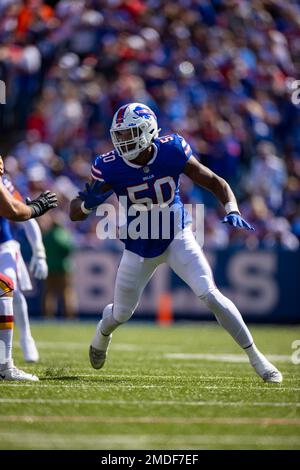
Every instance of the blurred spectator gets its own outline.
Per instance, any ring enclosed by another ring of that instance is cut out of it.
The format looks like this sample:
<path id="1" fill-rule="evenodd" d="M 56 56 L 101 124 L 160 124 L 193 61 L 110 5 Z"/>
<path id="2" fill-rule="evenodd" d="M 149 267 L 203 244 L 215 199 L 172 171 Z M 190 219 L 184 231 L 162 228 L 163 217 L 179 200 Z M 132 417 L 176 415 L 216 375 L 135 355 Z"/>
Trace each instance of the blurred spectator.
<path id="1" fill-rule="evenodd" d="M 43 236 L 47 257 L 49 272 L 48 277 L 45 281 L 44 286 L 44 296 L 43 309 L 45 317 L 49 318 L 54 317 L 59 310 L 64 317 L 68 319 L 74 318 L 75 312 L 75 293 L 73 290 L 70 277 L 71 269 L 71 264 L 70 257 L 74 251 L 74 247 L 71 235 L 58 221 L 52 221 L 49 218 L 49 226 Z M 45 220 L 44 225 L 45 228 Z"/>
<path id="2" fill-rule="evenodd" d="M 259 195 L 263 196 L 269 208 L 275 212 L 282 207 L 283 199 L 283 191 L 286 183 L 287 177 L 285 162 L 276 155 L 276 150 L 273 144 L 262 140 L 257 147 L 257 155 L 252 159 L 249 172 L 245 176 L 245 183 L 247 191 L 249 195 Z"/>
<path id="3" fill-rule="evenodd" d="M 117 107 L 129 101 L 142 101 L 154 108 L 164 133 L 175 131 L 183 134 L 206 165 L 228 180 L 242 202 L 241 209 L 248 212 L 257 231 L 249 236 L 212 226 L 220 217 L 217 203 L 198 189 L 193 190 L 187 185 L 182 186 L 184 202 L 205 202 L 210 209 L 206 230 L 209 246 L 215 247 L 241 243 L 243 239 L 252 246 L 266 243 L 271 238 L 288 249 L 293 249 L 300 238 L 300 170 L 300 106 L 291 102 L 292 82 L 300 78 L 300 5 L 298 0 L 254 0 L 179 0 L 175 2 L 168 0 L 131 1 L 125 0 L 1 0 L 0 5 L 0 79 L 5 81 L 7 89 L 7 103 L 0 121 L 0 132 L 6 137 L 4 150 L 10 155 L 7 161 L 25 193 L 45 185 L 41 179 L 43 165 L 46 182 L 59 190 L 62 210 L 67 210 L 68 202 L 89 174 L 90 165 L 95 154 L 110 151 L 109 128 L 112 116 Z M 95 235 L 95 224 L 92 220 L 79 225 L 71 225 L 76 244 L 100 244 Z"/>

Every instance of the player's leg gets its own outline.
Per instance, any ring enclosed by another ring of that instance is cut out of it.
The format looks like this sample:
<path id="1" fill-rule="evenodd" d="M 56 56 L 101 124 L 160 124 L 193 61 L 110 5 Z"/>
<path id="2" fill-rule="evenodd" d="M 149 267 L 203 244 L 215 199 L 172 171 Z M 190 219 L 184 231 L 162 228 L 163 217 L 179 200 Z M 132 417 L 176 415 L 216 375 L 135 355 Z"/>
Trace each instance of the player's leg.
<path id="1" fill-rule="evenodd" d="M 13 306 L 15 323 L 19 329 L 20 335 L 20 343 L 25 360 L 29 362 L 37 362 L 39 358 L 38 352 L 33 338 L 31 333 L 28 312 L 27 302 L 21 290 L 21 284 L 27 289 L 31 289 L 32 287 L 28 272 L 20 252 L 12 242 L 7 250 L 3 251 L 0 255 L 0 271 L 13 280 L 14 286 Z"/>
<path id="2" fill-rule="evenodd" d="M 24 295 L 21 290 L 17 288 L 14 293 L 14 297 L 13 304 L 15 320 L 16 324 L 19 329 L 20 333 L 20 344 L 23 352 L 24 358 L 27 362 L 37 362 L 39 359 L 39 354 L 34 340 L 32 336 L 30 327 L 27 302 Z"/>
<path id="3" fill-rule="evenodd" d="M 0 380 L 9 380 L 24 381 L 22 380 L 38 381 L 38 379 L 35 375 L 28 374 L 23 371 L 16 368 L 13 363 L 12 356 L 13 326 L 13 281 L 5 275 L 0 274 Z"/>
<path id="4" fill-rule="evenodd" d="M 123 323 L 127 322 L 134 312 L 144 289 L 159 263 L 163 261 L 161 257 L 153 258 L 142 258 L 136 254 L 125 249 L 118 269 L 115 286 L 114 299 L 113 303 L 106 306 L 103 311 L 102 319 L 98 324 L 90 348 L 90 361 L 93 367 L 97 369 L 101 368 L 104 364 L 109 344 L 114 330 Z"/>
<path id="5" fill-rule="evenodd" d="M 240 347 L 244 349 L 248 356 L 251 364 L 263 380 L 270 382 L 282 382 L 282 377 L 279 371 L 259 352 L 254 343 L 252 336 L 243 319 L 239 311 L 232 301 L 223 295 L 217 288 L 214 282 L 212 271 L 202 250 L 196 241 L 190 229 L 184 229 L 182 238 L 173 241 L 168 250 L 168 263 L 173 270 L 188 284 L 199 298 L 205 302 L 207 306 L 214 314 L 219 324 L 230 334 Z"/>
<path id="6" fill-rule="evenodd" d="M 1 273 L 0 274 L 0 368 L 5 369 L 9 368 L 12 364 L 12 352 L 13 330 L 13 281 L 9 278 Z"/>

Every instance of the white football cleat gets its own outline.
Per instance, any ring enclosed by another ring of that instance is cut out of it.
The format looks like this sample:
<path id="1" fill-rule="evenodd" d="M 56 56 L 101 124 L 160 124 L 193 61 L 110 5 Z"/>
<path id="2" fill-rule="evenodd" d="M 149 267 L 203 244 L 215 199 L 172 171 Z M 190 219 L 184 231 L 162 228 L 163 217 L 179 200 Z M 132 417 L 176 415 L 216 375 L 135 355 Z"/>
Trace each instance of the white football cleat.
<path id="1" fill-rule="evenodd" d="M 112 338 L 112 333 L 106 336 L 102 334 L 101 330 L 101 326 L 102 320 L 97 323 L 96 331 L 91 344 L 89 348 L 89 357 L 91 365 L 95 369 L 101 369 L 105 362 L 107 355 L 108 348 Z M 112 303 L 104 308 L 102 318 L 104 318 L 111 313 Z"/>
<path id="2" fill-rule="evenodd" d="M 1 371 L 0 372 L 0 380 L 17 381 L 31 381 L 36 382 L 40 379 L 36 376 L 25 372 L 13 366 L 13 367 L 8 368 Z"/>
<path id="3" fill-rule="evenodd" d="M 89 352 L 89 356 L 90 362 L 93 368 L 96 369 L 101 369 L 104 365 L 107 355 L 107 350 L 99 350 L 90 345 Z"/>
<path id="4" fill-rule="evenodd" d="M 100 332 L 101 320 L 97 326 L 96 332 L 92 342 L 94 345 L 96 341 L 99 347 L 95 348 L 91 343 L 89 350 L 89 356 L 90 362 L 93 368 L 97 369 L 101 369 L 105 362 L 107 355 L 107 351 L 112 338 L 112 334 L 105 336 Z"/>
<path id="5" fill-rule="evenodd" d="M 35 363 L 39 361 L 39 355 L 34 339 L 31 337 L 28 338 L 22 339 L 21 338 L 20 343 L 21 347 L 23 351 L 24 358 L 26 362 Z"/>
<path id="6" fill-rule="evenodd" d="M 257 359 L 253 362 L 251 362 L 252 367 L 254 368 L 256 372 L 265 382 L 270 383 L 281 383 L 283 379 L 282 375 L 278 369 L 272 364 L 262 355 L 261 355 L 259 360 Z"/>
<path id="7" fill-rule="evenodd" d="M 283 381 L 283 377 L 280 371 L 274 367 L 274 369 L 266 372 L 262 377 L 265 382 L 274 383 L 280 383 Z"/>

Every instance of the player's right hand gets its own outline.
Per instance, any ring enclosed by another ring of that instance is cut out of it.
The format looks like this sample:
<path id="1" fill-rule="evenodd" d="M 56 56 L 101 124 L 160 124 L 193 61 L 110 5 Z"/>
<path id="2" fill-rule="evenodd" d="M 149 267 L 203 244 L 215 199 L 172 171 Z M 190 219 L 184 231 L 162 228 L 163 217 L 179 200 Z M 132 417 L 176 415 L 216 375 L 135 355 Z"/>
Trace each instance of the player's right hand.
<path id="1" fill-rule="evenodd" d="M 228 214 L 223 218 L 222 223 L 226 223 L 236 228 L 243 228 L 247 230 L 253 231 L 255 230 L 253 226 L 252 226 L 244 219 L 241 216 L 238 212 L 233 211 Z"/>
<path id="2" fill-rule="evenodd" d="M 30 264 L 30 271 L 36 279 L 41 280 L 43 280 L 47 278 L 48 274 L 48 267 L 45 256 L 39 256 L 35 254 L 33 254 Z"/>
<path id="3" fill-rule="evenodd" d="M 58 204 L 58 202 L 56 194 L 48 190 L 39 195 L 36 199 L 32 200 L 28 198 L 26 198 L 26 202 L 29 207 L 31 208 L 32 212 L 32 218 L 40 217 L 41 216 L 51 209 L 56 208 Z"/>
<path id="4" fill-rule="evenodd" d="M 86 184 L 84 191 L 80 191 L 78 195 L 79 197 L 84 203 L 85 208 L 89 210 L 93 210 L 105 201 L 113 192 L 113 190 L 109 190 L 103 193 L 100 189 L 107 183 L 98 181 L 94 181 L 94 182 Z"/>

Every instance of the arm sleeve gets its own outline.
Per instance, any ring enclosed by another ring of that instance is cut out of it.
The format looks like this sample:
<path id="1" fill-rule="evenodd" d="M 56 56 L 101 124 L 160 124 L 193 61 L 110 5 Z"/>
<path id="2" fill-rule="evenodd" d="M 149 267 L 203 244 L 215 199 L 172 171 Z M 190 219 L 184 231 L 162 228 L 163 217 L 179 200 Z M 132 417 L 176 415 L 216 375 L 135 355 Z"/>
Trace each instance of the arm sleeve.
<path id="1" fill-rule="evenodd" d="M 2 178 L 2 181 L 7 190 L 8 190 L 13 197 L 23 202 L 23 198 L 19 192 L 16 189 L 11 181 L 7 176 L 8 175 L 4 175 Z"/>
<path id="2" fill-rule="evenodd" d="M 26 237 L 30 244 L 33 254 L 39 257 L 43 257 L 46 258 L 45 250 L 42 238 L 42 236 L 40 228 L 36 220 L 34 219 L 29 219 L 23 223 L 23 227 L 25 231 Z"/>

